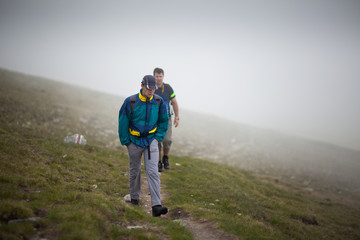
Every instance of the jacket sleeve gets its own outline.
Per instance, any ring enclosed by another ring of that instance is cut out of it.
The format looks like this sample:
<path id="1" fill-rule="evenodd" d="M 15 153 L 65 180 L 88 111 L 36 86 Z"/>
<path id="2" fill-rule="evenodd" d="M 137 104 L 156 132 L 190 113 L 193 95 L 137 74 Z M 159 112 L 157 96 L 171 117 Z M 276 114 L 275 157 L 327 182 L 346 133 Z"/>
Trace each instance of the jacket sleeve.
<path id="1" fill-rule="evenodd" d="M 168 108 L 163 99 L 161 97 L 161 102 L 159 110 L 160 111 L 159 114 L 157 125 L 157 130 L 155 134 L 155 139 L 157 139 L 157 141 L 161 142 L 165 136 L 168 128 L 169 126 L 169 117 Z"/>
<path id="2" fill-rule="evenodd" d="M 118 126 L 118 132 L 121 144 L 126 146 L 130 144 L 131 143 L 130 139 L 129 126 L 131 111 L 130 100 L 129 96 L 124 102 L 119 112 L 119 116 L 118 121 L 119 125 Z"/>

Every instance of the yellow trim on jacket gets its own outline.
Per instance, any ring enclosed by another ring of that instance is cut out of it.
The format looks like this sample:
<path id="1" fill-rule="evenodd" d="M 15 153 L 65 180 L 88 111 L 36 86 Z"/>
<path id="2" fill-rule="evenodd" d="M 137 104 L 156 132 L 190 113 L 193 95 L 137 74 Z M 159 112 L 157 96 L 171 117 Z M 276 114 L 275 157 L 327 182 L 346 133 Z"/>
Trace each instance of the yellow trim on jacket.
<path id="1" fill-rule="evenodd" d="M 147 98 L 148 97 L 143 96 L 140 91 L 139 94 L 139 98 L 142 102 L 146 102 Z M 150 102 L 153 98 L 153 95 L 149 100 Z"/>
<path id="2" fill-rule="evenodd" d="M 133 130 L 129 128 L 129 130 L 130 134 L 136 136 L 140 137 L 140 132 Z M 141 90 L 139 93 L 139 99 L 144 102 L 146 102 L 147 98 L 148 97 L 146 97 L 141 94 Z M 149 131 L 149 134 L 154 133 L 155 133 L 155 132 L 157 128 L 156 126 L 153 130 Z M 153 95 L 149 100 L 150 102 L 153 98 Z"/>
<path id="3" fill-rule="evenodd" d="M 133 130 L 129 128 L 129 130 L 130 134 L 136 136 L 140 137 L 140 132 Z M 156 126 L 153 130 L 149 131 L 149 134 L 154 133 L 156 132 L 157 128 Z"/>

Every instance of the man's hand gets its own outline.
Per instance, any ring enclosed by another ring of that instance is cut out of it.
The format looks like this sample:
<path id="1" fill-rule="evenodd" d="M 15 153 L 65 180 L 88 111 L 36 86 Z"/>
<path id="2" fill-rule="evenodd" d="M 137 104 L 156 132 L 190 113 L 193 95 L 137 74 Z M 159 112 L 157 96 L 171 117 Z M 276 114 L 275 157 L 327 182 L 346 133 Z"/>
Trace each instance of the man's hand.
<path id="1" fill-rule="evenodd" d="M 176 128 L 179 124 L 179 109 L 177 101 L 175 97 L 171 99 L 171 100 L 173 107 L 175 115 L 174 124 L 174 125 Z"/>
<path id="2" fill-rule="evenodd" d="M 175 117 L 174 121 L 174 125 L 176 128 L 179 124 L 179 117 Z"/>

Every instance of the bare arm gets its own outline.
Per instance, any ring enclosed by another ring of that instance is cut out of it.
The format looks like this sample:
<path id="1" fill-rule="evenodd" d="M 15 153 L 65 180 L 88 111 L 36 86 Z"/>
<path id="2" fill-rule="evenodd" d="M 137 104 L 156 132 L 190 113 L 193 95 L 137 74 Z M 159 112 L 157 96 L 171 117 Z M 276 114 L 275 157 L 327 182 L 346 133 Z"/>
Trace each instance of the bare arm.
<path id="1" fill-rule="evenodd" d="M 176 128 L 179 124 L 179 109 L 177 101 L 175 97 L 171 99 L 171 100 L 175 114 L 174 124 Z"/>

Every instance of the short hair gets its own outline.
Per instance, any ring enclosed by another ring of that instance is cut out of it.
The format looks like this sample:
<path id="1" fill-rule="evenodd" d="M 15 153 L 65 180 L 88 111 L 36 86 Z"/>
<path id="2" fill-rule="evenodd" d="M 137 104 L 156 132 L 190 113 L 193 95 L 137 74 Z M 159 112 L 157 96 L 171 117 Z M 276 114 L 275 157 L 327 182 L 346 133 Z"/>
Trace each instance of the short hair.
<path id="1" fill-rule="evenodd" d="M 155 75 L 155 73 L 161 74 L 161 72 L 164 76 L 164 70 L 160 68 L 155 68 L 153 72 L 153 75 Z"/>

